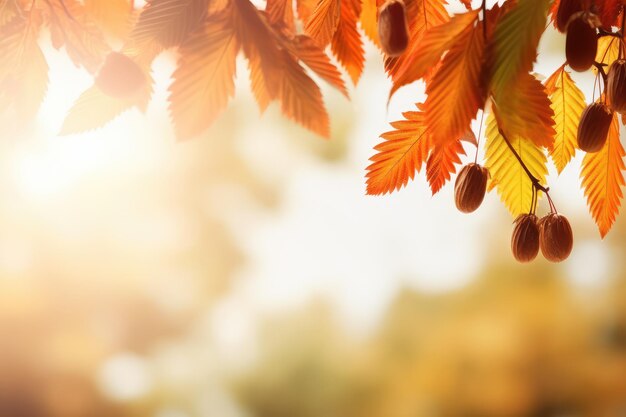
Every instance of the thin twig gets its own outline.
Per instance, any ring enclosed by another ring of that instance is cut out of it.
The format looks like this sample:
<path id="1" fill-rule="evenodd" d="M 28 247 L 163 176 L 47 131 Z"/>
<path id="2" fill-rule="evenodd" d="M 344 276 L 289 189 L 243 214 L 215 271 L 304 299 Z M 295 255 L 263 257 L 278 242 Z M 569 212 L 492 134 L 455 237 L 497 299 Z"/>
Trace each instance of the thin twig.
<path id="1" fill-rule="evenodd" d="M 594 60 L 593 66 L 595 66 L 600 74 L 601 74 L 604 82 L 605 87 L 606 86 L 607 78 L 607 74 L 604 68 L 607 64 L 602 63 L 595 61 Z"/>
<path id="2" fill-rule="evenodd" d="M 599 28 L 598 38 L 603 37 L 608 37 L 608 36 L 612 37 L 621 38 L 623 35 L 619 32 L 608 31 L 602 28 Z"/>

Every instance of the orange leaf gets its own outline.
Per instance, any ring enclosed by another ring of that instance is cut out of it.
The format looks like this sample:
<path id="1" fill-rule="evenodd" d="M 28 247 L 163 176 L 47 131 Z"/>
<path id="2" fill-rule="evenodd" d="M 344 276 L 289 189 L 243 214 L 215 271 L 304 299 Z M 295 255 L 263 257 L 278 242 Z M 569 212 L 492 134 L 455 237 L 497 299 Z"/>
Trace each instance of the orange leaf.
<path id="1" fill-rule="evenodd" d="M 305 33 L 314 39 L 319 45 L 324 46 L 328 45 L 336 31 L 340 20 L 340 0 L 319 0 L 319 1 L 312 14 L 308 19 L 304 27 Z"/>
<path id="2" fill-rule="evenodd" d="M 620 14 L 620 8 L 622 5 L 622 0 L 605 0 L 600 2 L 597 2 L 596 6 L 598 9 L 597 13 L 600 18 L 602 24 L 605 28 L 609 29 L 613 26 L 618 26 L 620 25 L 618 17 Z"/>
<path id="3" fill-rule="evenodd" d="M 52 0 L 43 3 L 47 6 L 44 10 L 45 17 L 50 27 L 51 37 L 53 46 L 58 49 L 65 47 L 66 52 L 75 65 L 85 67 L 90 73 L 95 73 L 106 55 L 110 52 L 110 48 L 106 42 L 102 33 L 93 20 L 86 14 L 84 6 L 76 0 Z"/>
<path id="4" fill-rule="evenodd" d="M 426 118 L 428 125 L 431 129 L 434 144 L 442 144 L 459 139 L 468 128 L 470 122 L 475 116 L 477 112 L 484 104 L 486 95 L 484 87 L 481 82 L 481 66 L 484 54 L 484 38 L 481 26 L 469 26 L 459 36 L 459 40 L 453 45 L 444 58 L 442 65 L 428 85 L 426 91 L 428 97 L 425 103 Z"/>
<path id="5" fill-rule="evenodd" d="M 234 82 L 236 57 L 239 50 L 239 44 L 235 35 L 235 31 L 229 19 L 222 17 L 210 20 L 203 30 L 194 34 L 181 46 L 178 66 L 173 75 L 174 80 L 170 88 L 170 109 L 178 139 L 188 139 L 200 133 L 208 127 L 225 108 L 229 100 L 234 94 Z"/>
<path id="6" fill-rule="evenodd" d="M 340 91 L 344 96 L 348 97 L 348 93 L 344 82 L 339 71 L 320 47 L 310 38 L 304 35 L 298 35 L 293 39 L 294 54 L 308 67 L 320 77 Z"/>
<path id="7" fill-rule="evenodd" d="M 411 36 L 408 48 L 402 56 L 386 61 L 387 71 L 392 75 L 393 85 L 390 94 L 391 96 L 398 88 L 424 77 L 430 69 L 436 65 L 444 52 L 452 46 L 462 32 L 475 21 L 478 11 L 474 11 L 454 16 L 448 21 L 448 15 L 441 2 L 425 2 L 424 4 L 438 5 L 438 8 L 432 7 L 430 14 L 426 14 L 423 20 L 418 20 L 418 24 L 411 29 Z"/>
<path id="8" fill-rule="evenodd" d="M 279 100 L 282 113 L 287 117 L 299 123 L 308 129 L 324 137 L 330 136 L 329 119 L 323 101 L 320 89 L 310 77 L 296 59 L 297 51 L 291 44 L 277 34 L 265 19 L 265 15 L 259 11 L 249 0 L 233 0 L 234 8 L 234 21 L 235 31 L 243 48 L 245 54 L 249 62 L 253 93 L 263 111 L 272 100 Z M 332 73 L 327 66 L 322 65 L 319 69 L 332 78 Z M 309 62 L 320 61 L 318 56 Z"/>
<path id="9" fill-rule="evenodd" d="M 530 140 L 537 145 L 552 149 L 554 141 L 555 133 L 553 116 L 554 112 L 544 86 L 531 74 L 523 73 L 518 78 L 502 96 L 502 100 L 496 100 L 500 127 L 512 137 L 517 136 Z"/>
<path id="10" fill-rule="evenodd" d="M 269 22 L 273 25 L 282 25 L 291 33 L 295 33 L 295 26 L 292 0 L 267 0 L 266 7 L 266 11 Z"/>
<path id="11" fill-rule="evenodd" d="M 190 34 L 199 29 L 208 12 L 208 0 L 148 0 L 141 13 L 132 34 L 133 39 L 138 42 L 155 40 L 165 47 L 171 47 L 180 45 Z"/>
<path id="12" fill-rule="evenodd" d="M 277 83 L 274 76 L 272 76 L 272 72 L 269 68 L 266 70 L 261 60 L 261 56 L 255 49 L 251 49 L 247 54 L 250 77 L 251 89 L 257 103 L 262 114 L 266 110 L 270 103 L 277 96 Z"/>
<path id="13" fill-rule="evenodd" d="M 437 193 L 456 171 L 456 165 L 461 163 L 460 155 L 465 155 L 464 149 L 460 140 L 454 140 L 443 144 L 435 145 L 428 159 L 426 169 L 427 178 L 431 188 L 433 195 Z"/>
<path id="14" fill-rule="evenodd" d="M 276 37 L 270 26 L 264 20 L 258 9 L 248 0 L 232 0 L 233 23 L 239 42 L 248 61 L 250 72 L 252 91 L 262 112 L 266 109 L 269 104 L 278 95 L 278 74 L 280 70 L 279 63 L 281 59 Z"/>
<path id="15" fill-rule="evenodd" d="M 341 64 L 346 70 L 350 76 L 354 84 L 356 85 L 363 71 L 365 59 L 363 45 L 360 34 L 357 29 L 358 16 L 360 13 L 360 5 L 353 0 L 343 0 L 341 4 L 340 13 L 340 20 L 336 31 L 332 39 L 331 46 L 331 50 Z"/>
<path id="16" fill-rule="evenodd" d="M 129 0 L 84 0 L 85 13 L 107 34 L 116 38 L 121 39 L 128 35 L 131 28 L 132 18 L 132 8 Z"/>
<path id="17" fill-rule="evenodd" d="M 560 79 L 564 70 L 565 64 L 564 64 L 555 70 L 555 71 L 548 79 L 544 81 L 544 85 L 546 90 L 547 95 L 552 95 L 556 89 L 557 87 L 556 88 L 557 83 Z"/>
<path id="18" fill-rule="evenodd" d="M 464 5 L 467 10 L 471 10 L 472 8 L 472 3 L 471 5 L 472 0 L 460 0 L 460 2 Z"/>
<path id="19" fill-rule="evenodd" d="M 0 111 L 12 105 L 17 117 L 16 122 L 25 122 L 35 116 L 46 94 L 48 83 L 48 65 L 44 55 L 37 42 L 41 26 L 41 15 L 34 9 L 27 18 L 15 17 L 10 23 L 3 27 L 0 33 L 0 90 Z"/>
<path id="20" fill-rule="evenodd" d="M 283 50 L 280 65 L 281 71 L 279 74 L 279 98 L 281 102 L 281 110 L 284 115 L 299 123 L 308 129 L 326 138 L 330 136 L 329 118 L 323 102 L 321 91 L 314 81 L 308 76 L 300 64 L 287 52 Z"/>
<path id="21" fill-rule="evenodd" d="M 380 136 L 385 140 L 373 148 L 378 152 L 369 159 L 373 162 L 367 168 L 367 194 L 376 195 L 390 193 L 401 188 L 414 178 L 415 172 L 419 172 L 430 151 L 430 142 L 424 115 L 422 111 L 411 111 L 403 113 L 405 119 L 390 123 L 394 130 L 384 133 Z"/>
<path id="22" fill-rule="evenodd" d="M 296 6 L 297 12 L 299 19 L 303 22 L 307 22 L 315 9 L 317 5 L 317 0 L 296 0 Z"/>
<path id="23" fill-rule="evenodd" d="M 362 29 L 365 34 L 376 46 L 380 48 L 380 42 L 378 34 L 377 21 L 377 9 L 376 0 L 362 0 L 362 10 L 360 16 L 360 24 Z"/>
<path id="24" fill-rule="evenodd" d="M 602 150 L 596 153 L 588 153 L 583 159 L 581 175 L 582 183 L 590 212 L 598 226 L 601 236 L 605 237 L 611 228 L 619 211 L 623 195 L 622 188 L 625 184 L 623 172 L 626 168 L 623 159 L 626 154 L 620 142 L 618 116 L 615 114 L 606 142 Z"/>

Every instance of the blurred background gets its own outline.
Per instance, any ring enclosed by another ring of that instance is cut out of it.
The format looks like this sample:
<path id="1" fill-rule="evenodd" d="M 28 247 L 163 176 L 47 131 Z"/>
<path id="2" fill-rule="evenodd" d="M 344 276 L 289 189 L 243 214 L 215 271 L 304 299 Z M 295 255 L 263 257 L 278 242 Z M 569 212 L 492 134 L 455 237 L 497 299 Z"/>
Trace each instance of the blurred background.
<path id="1" fill-rule="evenodd" d="M 626 223 L 623 216 L 603 242 L 587 212 L 578 177 L 580 156 L 558 177 L 548 178 L 557 206 L 574 223 L 575 249 L 568 261 L 554 266 L 541 259 L 529 265 L 518 265 L 510 254 L 511 217 L 493 192 L 478 212 L 470 216 L 456 212 L 451 185 L 432 198 L 424 176 L 390 197 L 365 196 L 364 172 L 379 134 L 424 96 L 421 83 L 405 87 L 386 105 L 389 86 L 378 52 L 368 43 L 368 61 L 363 77 L 350 102 L 328 87 L 323 91 L 332 119 L 332 141 L 323 141 L 283 118 L 274 106 L 261 116 L 249 91 L 245 62 L 238 66 L 237 96 L 223 116 L 207 133 L 193 141 L 176 143 L 167 115 L 166 90 L 176 57 L 163 53 L 155 63 L 156 93 L 146 115 L 130 110 L 102 129 L 75 136 L 57 136 L 65 113 L 92 80 L 52 48 L 47 48 L 52 83 L 35 125 L 16 127 L 4 119 L 0 155 L 0 407 L 1 417 L 461 417 L 626 416 Z M 564 61 L 564 38 L 549 31 L 542 43 L 537 71 L 546 77 Z M 593 82 L 592 74 L 576 75 L 589 99 Z M 467 161 L 473 160 L 474 149 L 467 145 Z"/>

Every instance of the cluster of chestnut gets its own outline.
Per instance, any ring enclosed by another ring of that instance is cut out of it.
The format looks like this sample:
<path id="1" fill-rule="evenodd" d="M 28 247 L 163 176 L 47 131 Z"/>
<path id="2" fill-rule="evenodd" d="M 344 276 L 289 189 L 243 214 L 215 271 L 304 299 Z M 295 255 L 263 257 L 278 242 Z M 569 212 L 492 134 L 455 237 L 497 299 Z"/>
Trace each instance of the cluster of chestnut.
<path id="1" fill-rule="evenodd" d="M 569 66 L 574 70 L 580 72 L 586 71 L 595 65 L 605 81 L 605 87 L 604 94 L 601 99 L 587 106 L 582 113 L 578 129 L 577 140 L 579 148 L 584 151 L 590 153 L 598 152 L 604 147 L 613 118 L 615 112 L 626 112 L 626 62 L 623 58 L 624 47 L 621 34 L 609 32 L 602 33 L 603 36 L 615 36 L 621 38 L 614 40 L 619 43 L 620 50 L 619 58 L 610 65 L 608 72 L 605 72 L 603 65 L 595 61 L 598 47 L 598 28 L 602 25 L 596 15 L 587 10 L 579 10 L 575 7 L 580 7 L 581 2 L 564 1 L 560 5 L 556 19 L 557 28 L 566 32 L 566 56 Z"/>
<path id="2" fill-rule="evenodd" d="M 566 217 L 553 210 L 540 220 L 534 213 L 521 215 L 516 219 L 511 242 L 511 249 L 516 260 L 520 262 L 530 262 L 536 258 L 540 250 L 545 258 L 552 262 L 559 262 L 565 260 L 571 252 L 573 247 L 573 236 L 572 229 Z M 485 196 L 489 174 L 488 170 L 476 163 L 470 163 L 461 169 L 455 183 L 455 204 L 461 212 L 470 213 L 476 210 L 481 204 Z"/>

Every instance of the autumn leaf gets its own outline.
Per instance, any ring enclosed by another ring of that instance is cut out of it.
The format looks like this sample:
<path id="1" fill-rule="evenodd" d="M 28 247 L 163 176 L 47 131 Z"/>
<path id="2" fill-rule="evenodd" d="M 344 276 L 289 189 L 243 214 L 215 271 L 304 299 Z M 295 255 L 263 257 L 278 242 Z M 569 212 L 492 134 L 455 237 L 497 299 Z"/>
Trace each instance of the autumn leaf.
<path id="1" fill-rule="evenodd" d="M 530 212 L 533 194 L 533 185 L 526 172 L 510 150 L 504 138 L 499 132 L 499 128 L 493 113 L 488 116 L 487 122 L 485 164 L 489 171 L 491 177 L 490 182 L 490 189 L 495 187 L 499 196 L 513 217 Z M 543 150 L 533 142 L 518 135 L 508 136 L 512 146 L 523 160 L 534 177 L 544 184 L 547 173 L 547 159 Z"/>
<path id="2" fill-rule="evenodd" d="M 418 29 L 412 29 L 410 42 L 407 51 L 399 58 L 386 61 L 387 69 L 392 76 L 393 84 L 390 96 L 401 87 L 425 76 L 427 72 L 435 66 L 444 52 L 450 48 L 467 27 L 474 24 L 478 11 L 474 11 L 454 16 L 448 21 L 447 13 L 433 6 L 431 14 L 424 14 L 424 18 Z M 443 6 L 441 2 L 429 2 L 428 4 Z M 442 12 L 446 17 L 442 17 Z"/>
<path id="3" fill-rule="evenodd" d="M 270 24 L 277 26 L 283 26 L 290 33 L 295 33 L 295 27 L 293 5 L 291 0 L 267 0 L 266 7 L 266 11 Z"/>
<path id="4" fill-rule="evenodd" d="M 432 150 L 427 161 L 426 168 L 426 174 L 433 196 L 440 190 L 456 171 L 456 165 L 461 163 L 460 155 L 465 155 L 465 153 L 461 140 L 457 139 L 446 143 L 435 145 Z"/>
<path id="5" fill-rule="evenodd" d="M 287 117 L 299 123 L 303 126 L 315 133 L 327 139 L 330 135 L 330 127 L 328 114 L 325 108 L 320 89 L 317 85 L 306 73 L 304 69 L 289 53 L 283 50 L 281 66 L 282 71 L 279 75 L 279 97 L 281 105 L 281 111 Z"/>
<path id="6" fill-rule="evenodd" d="M 250 49 L 246 55 L 248 62 L 248 66 L 250 77 L 250 84 L 252 92 L 258 105 L 260 112 L 263 114 L 273 99 L 276 97 L 278 88 L 276 79 L 272 74 L 272 68 L 268 65 L 264 66 L 261 56 L 256 49 Z"/>
<path id="7" fill-rule="evenodd" d="M 67 135 L 80 133 L 101 127 L 113 120 L 126 111 L 133 107 L 133 102 L 128 101 L 109 96 L 104 93 L 96 86 L 92 86 L 81 94 L 68 112 L 59 133 L 61 135 Z"/>
<path id="8" fill-rule="evenodd" d="M 110 51 L 110 47 L 106 42 L 101 31 L 86 13 L 84 6 L 76 0 L 51 0 L 43 3 L 47 6 L 44 10 L 44 16 L 50 27 L 51 37 L 53 46 L 57 49 L 64 47 L 68 55 L 75 65 L 85 67 L 90 73 L 95 73 L 105 57 Z"/>
<path id="9" fill-rule="evenodd" d="M 235 30 L 228 16 L 222 16 L 218 18 L 212 18 L 202 31 L 197 32 L 182 44 L 177 68 L 173 75 L 174 80 L 170 88 L 170 111 L 175 127 L 178 139 L 188 139 L 200 133 L 207 128 L 225 108 L 235 91 L 234 82 L 236 58 L 239 50 L 239 45 Z"/>
<path id="10" fill-rule="evenodd" d="M 420 171 L 428 156 L 430 149 L 430 142 L 425 121 L 425 114 L 421 111 L 410 111 L 403 113 L 404 119 L 390 123 L 394 130 L 384 133 L 380 136 L 385 140 L 373 148 L 378 152 L 370 158 L 371 163 L 367 168 L 367 194 L 376 195 L 390 193 L 403 187 L 414 178 L 415 173 Z"/>
<path id="11" fill-rule="evenodd" d="M 481 80 L 481 67 L 484 51 L 484 39 L 481 27 L 468 25 L 464 32 L 459 34 L 459 41 L 455 43 L 444 58 L 441 68 L 437 71 L 431 83 L 428 84 L 426 91 L 428 97 L 425 104 L 427 123 L 431 130 L 434 144 L 443 144 L 456 140 L 464 133 L 477 112 L 484 104 L 486 92 Z"/>
<path id="12" fill-rule="evenodd" d="M 299 35 L 294 38 L 292 43 L 293 47 L 293 53 L 309 68 L 321 78 L 336 88 L 346 97 L 348 97 L 348 93 L 344 82 L 339 71 L 324 52 L 312 39 L 305 35 Z"/>
<path id="13" fill-rule="evenodd" d="M 502 129 L 512 136 L 519 136 L 531 140 L 538 146 L 543 146 L 550 150 L 553 146 L 555 134 L 554 125 L 554 112 L 545 88 L 533 75 L 524 72 L 508 89 L 501 100 L 495 100 Z"/>
<path id="14" fill-rule="evenodd" d="M 59 134 L 64 135 L 75 134 L 99 128 L 110 122 L 126 111 L 134 107 L 144 113 L 152 96 L 152 89 L 153 81 L 150 71 L 151 63 L 156 55 L 161 49 L 154 44 L 152 48 L 137 50 L 132 46 L 122 48 L 123 53 L 132 59 L 143 70 L 146 81 L 138 93 L 126 98 L 118 98 L 107 95 L 101 89 L 94 85 L 83 92 L 73 104 L 66 116 Z"/>
<path id="15" fill-rule="evenodd" d="M 313 13 L 317 4 L 317 0 L 296 0 L 296 8 L 297 14 L 300 20 L 305 23 L 307 22 Z"/>
<path id="16" fill-rule="evenodd" d="M 596 3 L 597 13 L 603 26 L 609 30 L 612 26 L 619 26 L 618 19 L 620 8 L 623 4 L 622 0 L 605 0 Z"/>
<path id="17" fill-rule="evenodd" d="M 362 0 L 362 10 L 360 16 L 360 25 L 363 31 L 368 38 L 380 49 L 380 41 L 378 33 L 377 20 L 377 7 L 376 0 Z"/>
<path id="18" fill-rule="evenodd" d="M 0 104 L 0 108 L 9 108 L 12 104 L 19 122 L 23 122 L 33 117 L 37 112 L 46 94 L 48 83 L 48 64 L 37 42 L 42 20 L 38 10 L 34 10 L 26 17 L 16 16 L 10 23 L 4 26 L 0 32 L 0 79 L 0 92 L 2 96 Z"/>
<path id="19" fill-rule="evenodd" d="M 357 29 L 358 17 L 360 13 L 360 3 L 356 0 L 342 0 L 340 11 L 340 20 L 331 42 L 331 49 L 336 58 L 349 74 L 353 84 L 357 84 L 364 67 L 365 61 L 363 45 L 360 34 Z"/>
<path id="20" fill-rule="evenodd" d="M 0 28 L 6 25 L 10 22 L 17 16 L 21 13 L 18 3 L 14 1 L 4 1 L 0 3 Z"/>
<path id="21" fill-rule="evenodd" d="M 245 56 L 247 57 L 250 73 L 251 89 L 262 113 L 278 94 L 278 74 L 281 70 L 279 63 L 281 58 L 279 48 L 275 39 L 276 37 L 268 23 L 265 22 L 259 12 L 249 0 L 232 0 L 233 25 Z"/>
<path id="22" fill-rule="evenodd" d="M 171 47 L 180 45 L 189 35 L 200 28 L 208 12 L 208 0 L 148 0 L 139 17 L 132 34 L 133 39 L 138 43 L 156 41 L 165 47 Z"/>
<path id="23" fill-rule="evenodd" d="M 586 154 L 583 160 L 581 173 L 582 185 L 589 209 L 599 229 L 601 236 L 605 237 L 611 228 L 619 211 L 623 195 L 622 188 L 625 184 L 623 172 L 626 168 L 623 159 L 626 154 L 619 138 L 619 123 L 617 114 L 615 114 L 605 145 L 599 152 Z"/>
<path id="24" fill-rule="evenodd" d="M 548 9 L 552 0 L 519 0 L 514 8 L 503 16 L 497 25 L 493 41 L 494 69 L 493 67 L 492 87 L 496 100 L 500 103 L 506 100 L 509 90 L 515 83 L 520 75 L 531 71 L 536 58 L 539 41 L 545 28 Z"/>
<path id="25" fill-rule="evenodd" d="M 460 0 L 460 1 L 467 10 L 471 10 L 472 8 L 472 0 Z"/>
<path id="26" fill-rule="evenodd" d="M 313 12 L 305 24 L 305 33 L 315 40 L 319 45 L 324 46 L 329 44 L 339 24 L 341 11 L 341 0 L 319 0 Z"/>
<path id="27" fill-rule="evenodd" d="M 550 88 L 551 92 L 550 97 L 554 114 L 555 128 L 556 132 L 553 149 L 551 150 L 550 155 L 559 173 L 561 173 L 565 167 L 571 160 L 575 154 L 577 146 L 577 133 L 578 127 L 582 113 L 586 105 L 584 94 L 576 85 L 568 72 L 562 66 L 555 73 L 554 87 Z M 552 77 L 547 81 L 552 81 Z"/>
<path id="28" fill-rule="evenodd" d="M 105 33 L 118 39 L 123 39 L 128 35 L 132 27 L 133 21 L 133 10 L 129 0 L 83 0 L 85 14 Z"/>
<path id="29" fill-rule="evenodd" d="M 618 59 L 620 48 L 620 41 L 618 38 L 611 36 L 607 36 L 598 38 L 598 46 L 595 61 L 601 64 L 604 64 L 607 69 L 612 63 Z M 593 73 L 597 74 L 598 69 L 594 66 L 592 69 Z"/>

